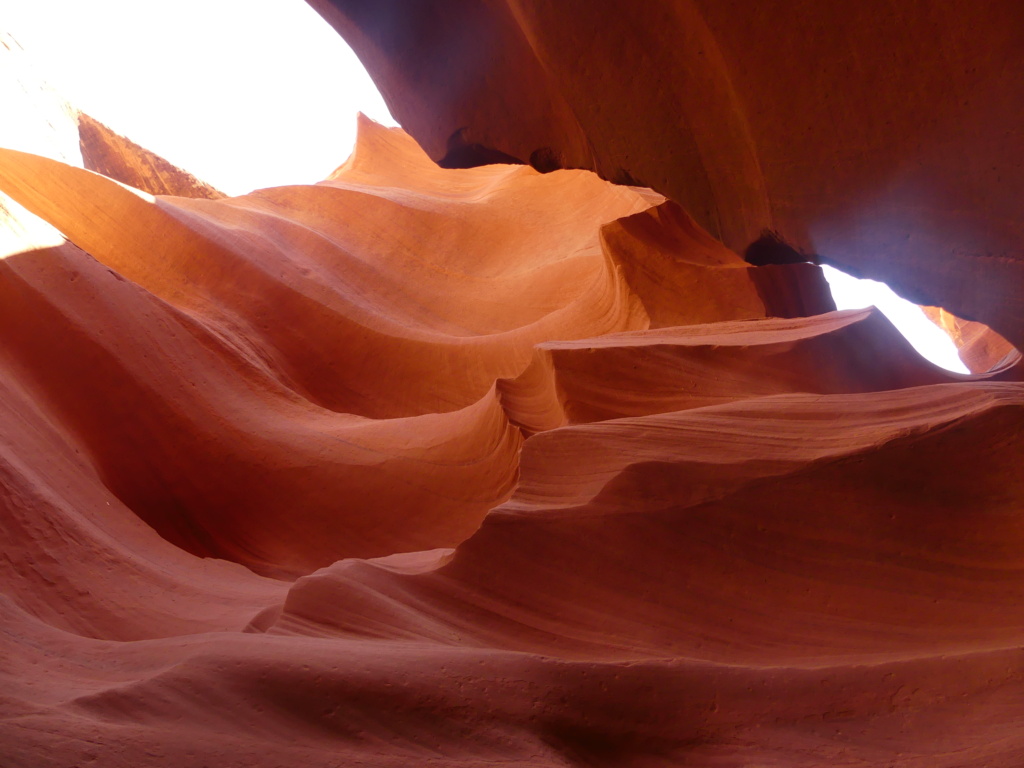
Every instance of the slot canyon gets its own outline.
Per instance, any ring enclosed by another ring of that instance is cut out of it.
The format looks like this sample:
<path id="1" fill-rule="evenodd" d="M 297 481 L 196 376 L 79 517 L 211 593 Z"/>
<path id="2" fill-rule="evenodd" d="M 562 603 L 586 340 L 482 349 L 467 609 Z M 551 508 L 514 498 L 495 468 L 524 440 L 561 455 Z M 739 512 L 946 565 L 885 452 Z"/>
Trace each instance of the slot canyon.
<path id="1" fill-rule="evenodd" d="M 856 4 L 802 0 L 306 0 L 361 58 L 401 128 L 359 117 L 355 150 L 326 180 L 229 196 L 32 81 L 14 36 L 0 35 L 0 542 L 0 768 L 261 768 L 575 766 L 1018 768 L 1024 763 L 1024 257 L 1024 7 L 1016 0 L 864 0 Z M 952 373 L 924 360 L 877 309 L 836 310 L 821 264 L 889 283 L 951 336 L 969 373 Z"/>

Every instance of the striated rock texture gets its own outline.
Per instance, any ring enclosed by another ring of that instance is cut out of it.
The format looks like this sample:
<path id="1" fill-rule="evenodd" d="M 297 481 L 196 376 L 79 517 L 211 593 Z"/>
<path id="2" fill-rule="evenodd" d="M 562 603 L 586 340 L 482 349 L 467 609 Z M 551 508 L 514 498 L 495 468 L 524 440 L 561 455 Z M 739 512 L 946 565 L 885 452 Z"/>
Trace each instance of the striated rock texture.
<path id="1" fill-rule="evenodd" d="M 984 372 L 993 371 L 1016 365 L 1020 358 L 1020 352 L 1007 340 L 983 324 L 964 320 L 939 307 L 922 307 L 927 317 L 947 333 L 958 349 L 958 354 L 971 372 Z"/>
<path id="2" fill-rule="evenodd" d="M 53 159 L 0 149 L 0 190 L 62 232 L 70 242 L 25 247 L 0 261 L 0 761 L 5 768 L 95 766 L 660 766 L 1018 766 L 1024 756 L 1024 525 L 1024 392 L 1019 361 L 988 375 L 951 375 L 920 359 L 883 317 L 871 310 L 835 312 L 819 269 L 808 263 L 753 266 L 707 233 L 677 204 L 645 188 L 613 185 L 582 169 L 540 173 L 524 164 L 442 170 L 405 133 L 362 120 L 354 155 L 325 182 L 220 199 L 154 196 Z"/>
<path id="3" fill-rule="evenodd" d="M 349 42 L 369 69 L 397 120 L 442 164 L 461 166 L 501 160 L 529 163 L 540 169 L 588 168 L 613 181 L 650 186 L 684 207 L 702 227 L 742 253 L 768 229 L 797 248 L 860 276 L 882 280 L 918 303 L 941 306 L 961 317 L 985 323 L 1018 347 L 1024 347 L 1024 133 L 1018 128 L 1024 101 L 1024 7 L 1019 1 L 866 0 L 855 4 L 794 0 L 662 0 L 625 4 L 611 0 L 381 0 L 308 0 Z"/>
<path id="4" fill-rule="evenodd" d="M 84 167 L 149 193 L 187 197 L 216 199 L 224 197 L 223 193 L 189 173 L 173 165 L 163 158 L 125 138 L 85 113 L 79 112 L 77 118 L 80 146 Z"/>

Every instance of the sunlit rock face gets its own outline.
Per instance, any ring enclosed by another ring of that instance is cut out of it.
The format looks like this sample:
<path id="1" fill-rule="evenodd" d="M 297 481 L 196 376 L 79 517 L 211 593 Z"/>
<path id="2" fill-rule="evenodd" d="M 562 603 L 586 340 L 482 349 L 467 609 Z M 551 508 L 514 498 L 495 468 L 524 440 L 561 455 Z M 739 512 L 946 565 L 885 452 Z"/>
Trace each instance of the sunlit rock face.
<path id="1" fill-rule="evenodd" d="M 149 193 L 198 198 L 218 199 L 225 196 L 213 187 L 115 132 L 102 123 L 86 114 L 79 112 L 76 116 L 80 147 L 84 167 Z"/>
<path id="2" fill-rule="evenodd" d="M 70 104 L 41 77 L 35 61 L 10 34 L 0 31 L 0 102 L 4 107 L 4 118 L 0 123 L 0 147 L 18 149 L 98 172 L 118 181 L 149 193 L 210 198 L 224 197 L 222 193 L 160 157 L 120 135 Z M 58 244 L 64 239 L 54 228 L 28 213 L 8 196 L 0 192 L 0 256 L 16 252 L 30 245 Z"/>
<path id="3" fill-rule="evenodd" d="M 5 118 L 0 127 L 0 147 L 20 149 L 98 172 L 118 181 L 149 193 L 216 199 L 225 196 L 211 186 L 133 142 L 66 102 L 62 96 L 42 79 L 36 63 L 10 34 L 0 31 L 0 97 L 5 107 Z"/>
<path id="4" fill-rule="evenodd" d="M 503 157 L 543 168 L 588 167 L 609 180 L 648 185 L 682 205 L 702 226 L 741 253 L 768 228 L 807 254 L 817 254 L 853 275 L 881 280 L 917 303 L 944 307 L 960 317 L 984 323 L 1024 349 L 1024 134 L 1017 128 L 1024 106 L 1024 7 L 1017 1 L 870 0 L 849 4 L 811 0 L 656 0 L 625 5 L 617 0 L 499 0 L 484 3 L 473 0 L 308 0 L 354 47 L 381 89 L 396 119 L 442 164 L 475 164 Z"/>
<path id="5" fill-rule="evenodd" d="M 643 187 L 615 185 L 584 169 L 542 173 L 524 164 L 440 169 L 408 134 L 363 120 L 353 156 L 324 182 L 232 197 L 155 195 L 52 157 L 0 149 L 0 190 L 25 208 L 6 212 L 10 232 L 37 215 L 69 239 L 46 245 L 27 238 L 0 265 L 0 765 L 21 768 L 81 766 L 744 765 L 1019 766 L 1024 744 L 1018 725 L 1024 704 L 1024 525 L 1024 390 L 1018 365 L 970 378 L 928 365 L 877 312 L 835 312 L 820 270 L 810 263 L 752 265 L 705 230 L 682 204 Z"/>

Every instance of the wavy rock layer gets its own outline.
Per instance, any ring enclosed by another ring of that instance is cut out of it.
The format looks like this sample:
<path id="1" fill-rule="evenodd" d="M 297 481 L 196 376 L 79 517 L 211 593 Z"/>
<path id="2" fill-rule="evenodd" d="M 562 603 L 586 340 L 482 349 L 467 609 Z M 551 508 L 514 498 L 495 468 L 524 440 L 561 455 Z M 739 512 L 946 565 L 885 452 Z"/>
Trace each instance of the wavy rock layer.
<path id="1" fill-rule="evenodd" d="M 1019 765 L 1021 756 L 1024 530 L 1021 525 L 1024 396 L 1019 365 L 986 377 L 948 374 L 921 360 L 880 314 L 836 311 L 813 264 L 752 266 L 710 236 L 676 204 L 646 189 L 610 185 L 591 173 L 501 165 L 443 171 L 405 134 L 363 121 L 355 155 L 324 183 L 216 200 L 150 196 L 89 171 L 14 150 L 0 150 L 0 189 L 71 239 L 45 249 L 32 242 L 0 262 L 0 522 L 5 548 L 0 570 L 0 762 L 5 766 L 412 765 Z"/>
<path id="2" fill-rule="evenodd" d="M 372 75 L 396 118 L 442 164 L 462 167 L 496 160 L 530 163 L 539 169 L 588 168 L 615 182 L 648 185 L 683 206 L 704 228 L 741 253 L 768 230 L 856 275 L 881 280 L 920 304 L 943 306 L 961 317 L 987 324 L 1019 348 L 1024 348 L 1024 136 L 1017 127 L 1024 104 L 1024 6 L 1016 0 L 952 0 L 938 5 L 930 0 L 863 0 L 855 6 L 806 0 L 661 0 L 625 5 L 617 0 L 499 0 L 483 3 L 473 0 L 306 0 L 346 38 Z"/>

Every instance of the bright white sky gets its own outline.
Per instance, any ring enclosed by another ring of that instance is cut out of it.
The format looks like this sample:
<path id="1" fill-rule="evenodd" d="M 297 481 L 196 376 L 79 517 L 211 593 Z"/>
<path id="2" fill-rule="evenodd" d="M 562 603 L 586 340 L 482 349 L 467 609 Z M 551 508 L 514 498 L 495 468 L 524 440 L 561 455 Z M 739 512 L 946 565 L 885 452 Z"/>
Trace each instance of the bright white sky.
<path id="1" fill-rule="evenodd" d="M 925 358 L 946 369 L 963 373 L 970 373 L 958 356 L 955 345 L 948 335 L 932 322 L 924 313 L 920 307 L 898 296 L 886 284 L 870 280 L 860 280 L 829 266 L 822 266 L 823 271 L 830 285 L 833 296 L 839 309 L 853 309 L 874 305 L 886 315 L 889 319 Z"/>
<path id="2" fill-rule="evenodd" d="M 242 194 L 257 188 L 320 181 L 349 156 L 354 140 L 356 111 L 361 111 L 381 123 L 395 124 L 369 76 L 342 38 L 302 0 L 176 0 L 172 3 L 143 0 L 0 0 L 0 23 L 21 44 L 44 78 L 74 106 L 228 194 Z"/>
<path id="3" fill-rule="evenodd" d="M 352 149 L 358 110 L 383 124 L 395 124 L 369 76 L 343 39 L 302 0 L 175 0 L 174 4 L 139 0 L 0 0 L 0 21 L 31 57 L 38 70 L 71 104 L 230 195 L 243 194 L 257 188 L 320 181 L 345 160 Z M 899 298 L 883 284 L 857 280 L 827 266 L 824 270 L 840 309 L 877 305 L 928 359 L 946 368 L 966 372 L 950 339 L 914 305 Z"/>

